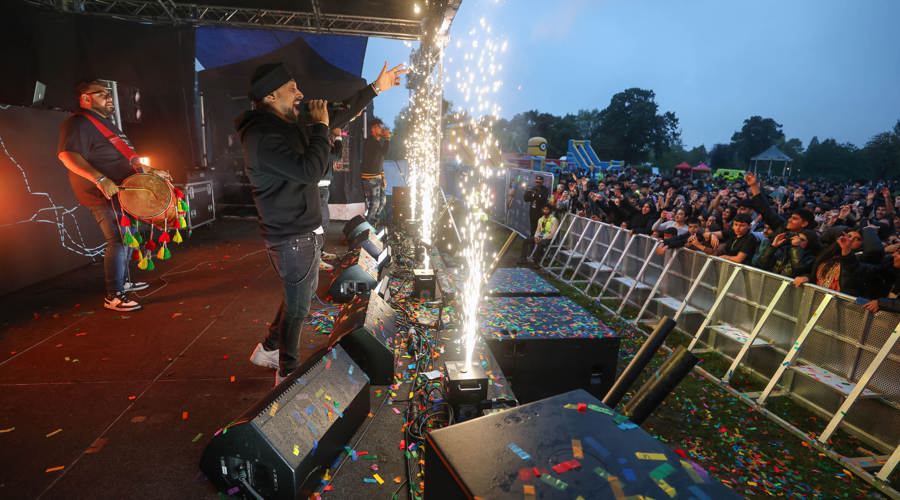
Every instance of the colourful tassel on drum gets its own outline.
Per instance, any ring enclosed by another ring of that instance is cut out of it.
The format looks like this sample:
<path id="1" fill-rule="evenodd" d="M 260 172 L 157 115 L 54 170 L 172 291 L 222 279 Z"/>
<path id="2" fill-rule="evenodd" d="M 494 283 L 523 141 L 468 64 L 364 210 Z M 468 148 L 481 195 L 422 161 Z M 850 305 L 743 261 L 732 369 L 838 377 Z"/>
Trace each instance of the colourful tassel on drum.
<path id="1" fill-rule="evenodd" d="M 166 243 L 164 243 L 159 249 L 157 253 L 157 258 L 161 260 L 168 260 L 171 256 L 171 254 L 168 248 Z"/>
<path id="2" fill-rule="evenodd" d="M 129 218 L 123 213 L 123 214 L 120 220 L 120 226 L 125 227 L 127 227 L 126 228 L 131 226 L 131 222 Z"/>
<path id="3" fill-rule="evenodd" d="M 179 216 L 179 228 L 186 228 L 187 226 L 186 220 L 184 216 Z"/>
<path id="4" fill-rule="evenodd" d="M 166 231 L 162 231 L 157 241 L 161 244 L 168 242 L 170 239 L 169 235 Z"/>
<path id="5" fill-rule="evenodd" d="M 139 252 L 140 256 L 139 261 L 137 267 L 141 270 L 147 270 L 147 260 L 146 260 L 143 252 Z"/>
<path id="6" fill-rule="evenodd" d="M 151 251 L 155 251 L 158 247 L 156 242 L 151 238 L 146 241 L 145 245 L 144 245 L 147 250 Z"/>
<path id="7" fill-rule="evenodd" d="M 176 229 L 174 236 L 172 239 L 172 241 L 180 245 L 183 241 L 180 231 Z"/>
<path id="8" fill-rule="evenodd" d="M 146 270 L 148 271 L 152 271 L 156 268 L 153 261 L 151 252 L 148 251 L 146 260 L 147 262 Z"/>
<path id="9" fill-rule="evenodd" d="M 134 252 L 132 252 L 132 260 L 136 262 L 139 262 L 141 259 L 142 253 L 138 251 Z"/>

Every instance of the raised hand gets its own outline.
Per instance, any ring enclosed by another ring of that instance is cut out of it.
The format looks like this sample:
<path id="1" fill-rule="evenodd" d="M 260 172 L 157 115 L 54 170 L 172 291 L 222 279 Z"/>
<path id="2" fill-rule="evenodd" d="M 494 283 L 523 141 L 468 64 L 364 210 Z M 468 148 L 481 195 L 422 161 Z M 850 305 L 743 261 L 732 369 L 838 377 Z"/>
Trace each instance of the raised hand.
<path id="1" fill-rule="evenodd" d="M 382 92 L 400 84 L 400 75 L 407 73 L 408 70 L 403 63 L 397 65 L 390 69 L 388 69 L 388 64 L 385 60 L 384 66 L 374 82 L 380 92 Z"/>
<path id="2" fill-rule="evenodd" d="M 775 236 L 771 243 L 771 246 L 776 247 L 780 247 L 785 242 L 786 238 L 786 233 L 779 233 L 779 234 Z"/>

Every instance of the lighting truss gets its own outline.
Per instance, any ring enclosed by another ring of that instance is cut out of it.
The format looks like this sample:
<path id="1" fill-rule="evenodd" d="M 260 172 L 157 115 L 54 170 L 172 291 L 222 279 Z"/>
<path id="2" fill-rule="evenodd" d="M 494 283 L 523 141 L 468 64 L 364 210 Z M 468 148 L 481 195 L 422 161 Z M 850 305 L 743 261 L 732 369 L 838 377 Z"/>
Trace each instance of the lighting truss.
<path id="1" fill-rule="evenodd" d="M 324 13 L 319 7 L 319 0 L 313 0 L 311 11 L 296 11 L 265 9 L 245 7 L 229 7 L 175 2 L 171 0 L 25 0 L 28 4 L 60 11 L 108 17 L 130 21 L 175 24 L 244 26 L 334 34 L 384 37 L 405 40 L 419 40 L 422 30 L 422 21 L 412 20 Z"/>

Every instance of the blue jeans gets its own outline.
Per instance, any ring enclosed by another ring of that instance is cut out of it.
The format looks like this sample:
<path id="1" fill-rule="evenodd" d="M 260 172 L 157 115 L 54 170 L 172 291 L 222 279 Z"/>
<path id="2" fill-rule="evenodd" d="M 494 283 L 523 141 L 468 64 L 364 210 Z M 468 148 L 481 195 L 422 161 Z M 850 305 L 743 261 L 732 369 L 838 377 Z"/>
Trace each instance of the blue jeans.
<path id="1" fill-rule="evenodd" d="M 104 257 L 105 291 L 110 295 L 124 290 L 124 284 L 128 275 L 128 265 L 133 249 L 124 245 L 120 231 L 118 214 L 108 205 L 89 207 L 103 234 L 106 242 Z"/>
<path id="2" fill-rule="evenodd" d="M 365 197 L 366 205 L 366 220 L 374 227 L 379 226 L 382 212 L 386 204 L 386 194 L 383 178 L 376 178 L 372 179 L 362 179 L 362 186 Z"/>
<path id="3" fill-rule="evenodd" d="M 300 363 L 299 353 L 302 327 L 309 311 L 312 298 L 318 284 L 319 256 L 324 240 L 323 236 L 309 233 L 292 237 L 277 243 L 266 243 L 269 259 L 282 283 L 283 291 L 282 301 L 277 313 L 269 328 L 269 333 L 263 344 L 266 350 L 279 349 L 279 375 L 286 376 L 296 369 Z"/>

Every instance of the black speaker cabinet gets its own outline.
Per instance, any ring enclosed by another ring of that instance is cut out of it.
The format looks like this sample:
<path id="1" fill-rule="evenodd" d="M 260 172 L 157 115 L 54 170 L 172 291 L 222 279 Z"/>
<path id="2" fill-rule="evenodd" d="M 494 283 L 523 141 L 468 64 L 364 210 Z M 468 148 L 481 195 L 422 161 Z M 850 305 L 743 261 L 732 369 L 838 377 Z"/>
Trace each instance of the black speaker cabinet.
<path id="1" fill-rule="evenodd" d="M 309 496 L 319 484 L 324 472 L 340 453 L 366 417 L 370 408 L 369 378 L 340 345 L 308 361 L 255 405 L 216 433 L 204 450 L 199 466 L 208 479 L 222 492 L 233 494 L 237 487 L 246 498 L 261 498 L 294 499 Z"/>
<path id="2" fill-rule="evenodd" d="M 362 215 L 356 215 L 345 224 L 343 231 L 345 238 L 348 242 L 353 240 L 358 237 L 358 235 L 364 231 L 371 230 L 372 227 Z"/>
<path id="3" fill-rule="evenodd" d="M 393 383 L 394 367 L 394 345 L 393 338 L 396 332 L 395 313 L 392 307 L 373 290 L 368 296 L 357 296 L 349 303 L 344 305 L 334 323 L 329 343 L 340 345 L 365 372 L 374 385 L 388 385 Z"/>
<path id="4" fill-rule="evenodd" d="M 385 245 L 377 236 L 373 230 L 365 230 L 356 234 L 358 235 L 349 241 L 349 250 L 361 248 L 367 251 L 372 256 L 377 259 L 378 259 L 385 250 Z"/>
<path id="5" fill-rule="evenodd" d="M 329 293 L 336 302 L 348 302 L 356 295 L 366 295 L 377 286 L 379 273 L 377 261 L 367 252 L 360 249 L 356 249 L 346 254 L 338 266 L 336 275 L 329 287 Z"/>
<path id="6" fill-rule="evenodd" d="M 728 500 L 741 498 L 696 465 L 682 458 L 665 445 L 604 406 L 599 400 L 582 390 L 576 390 L 542 400 L 428 432 L 426 436 L 425 456 L 426 500 L 481 498 L 495 500 L 531 498 L 544 499 L 593 499 L 650 497 L 655 498 L 699 498 Z"/>
<path id="7" fill-rule="evenodd" d="M 512 388 L 520 402 L 529 402 L 578 388 L 585 389 L 598 398 L 603 397 L 611 387 L 615 380 L 620 342 L 620 337 L 588 338 L 567 338 L 552 336 L 518 336 L 506 333 L 495 333 L 484 338 L 505 375 L 511 379 Z"/>

